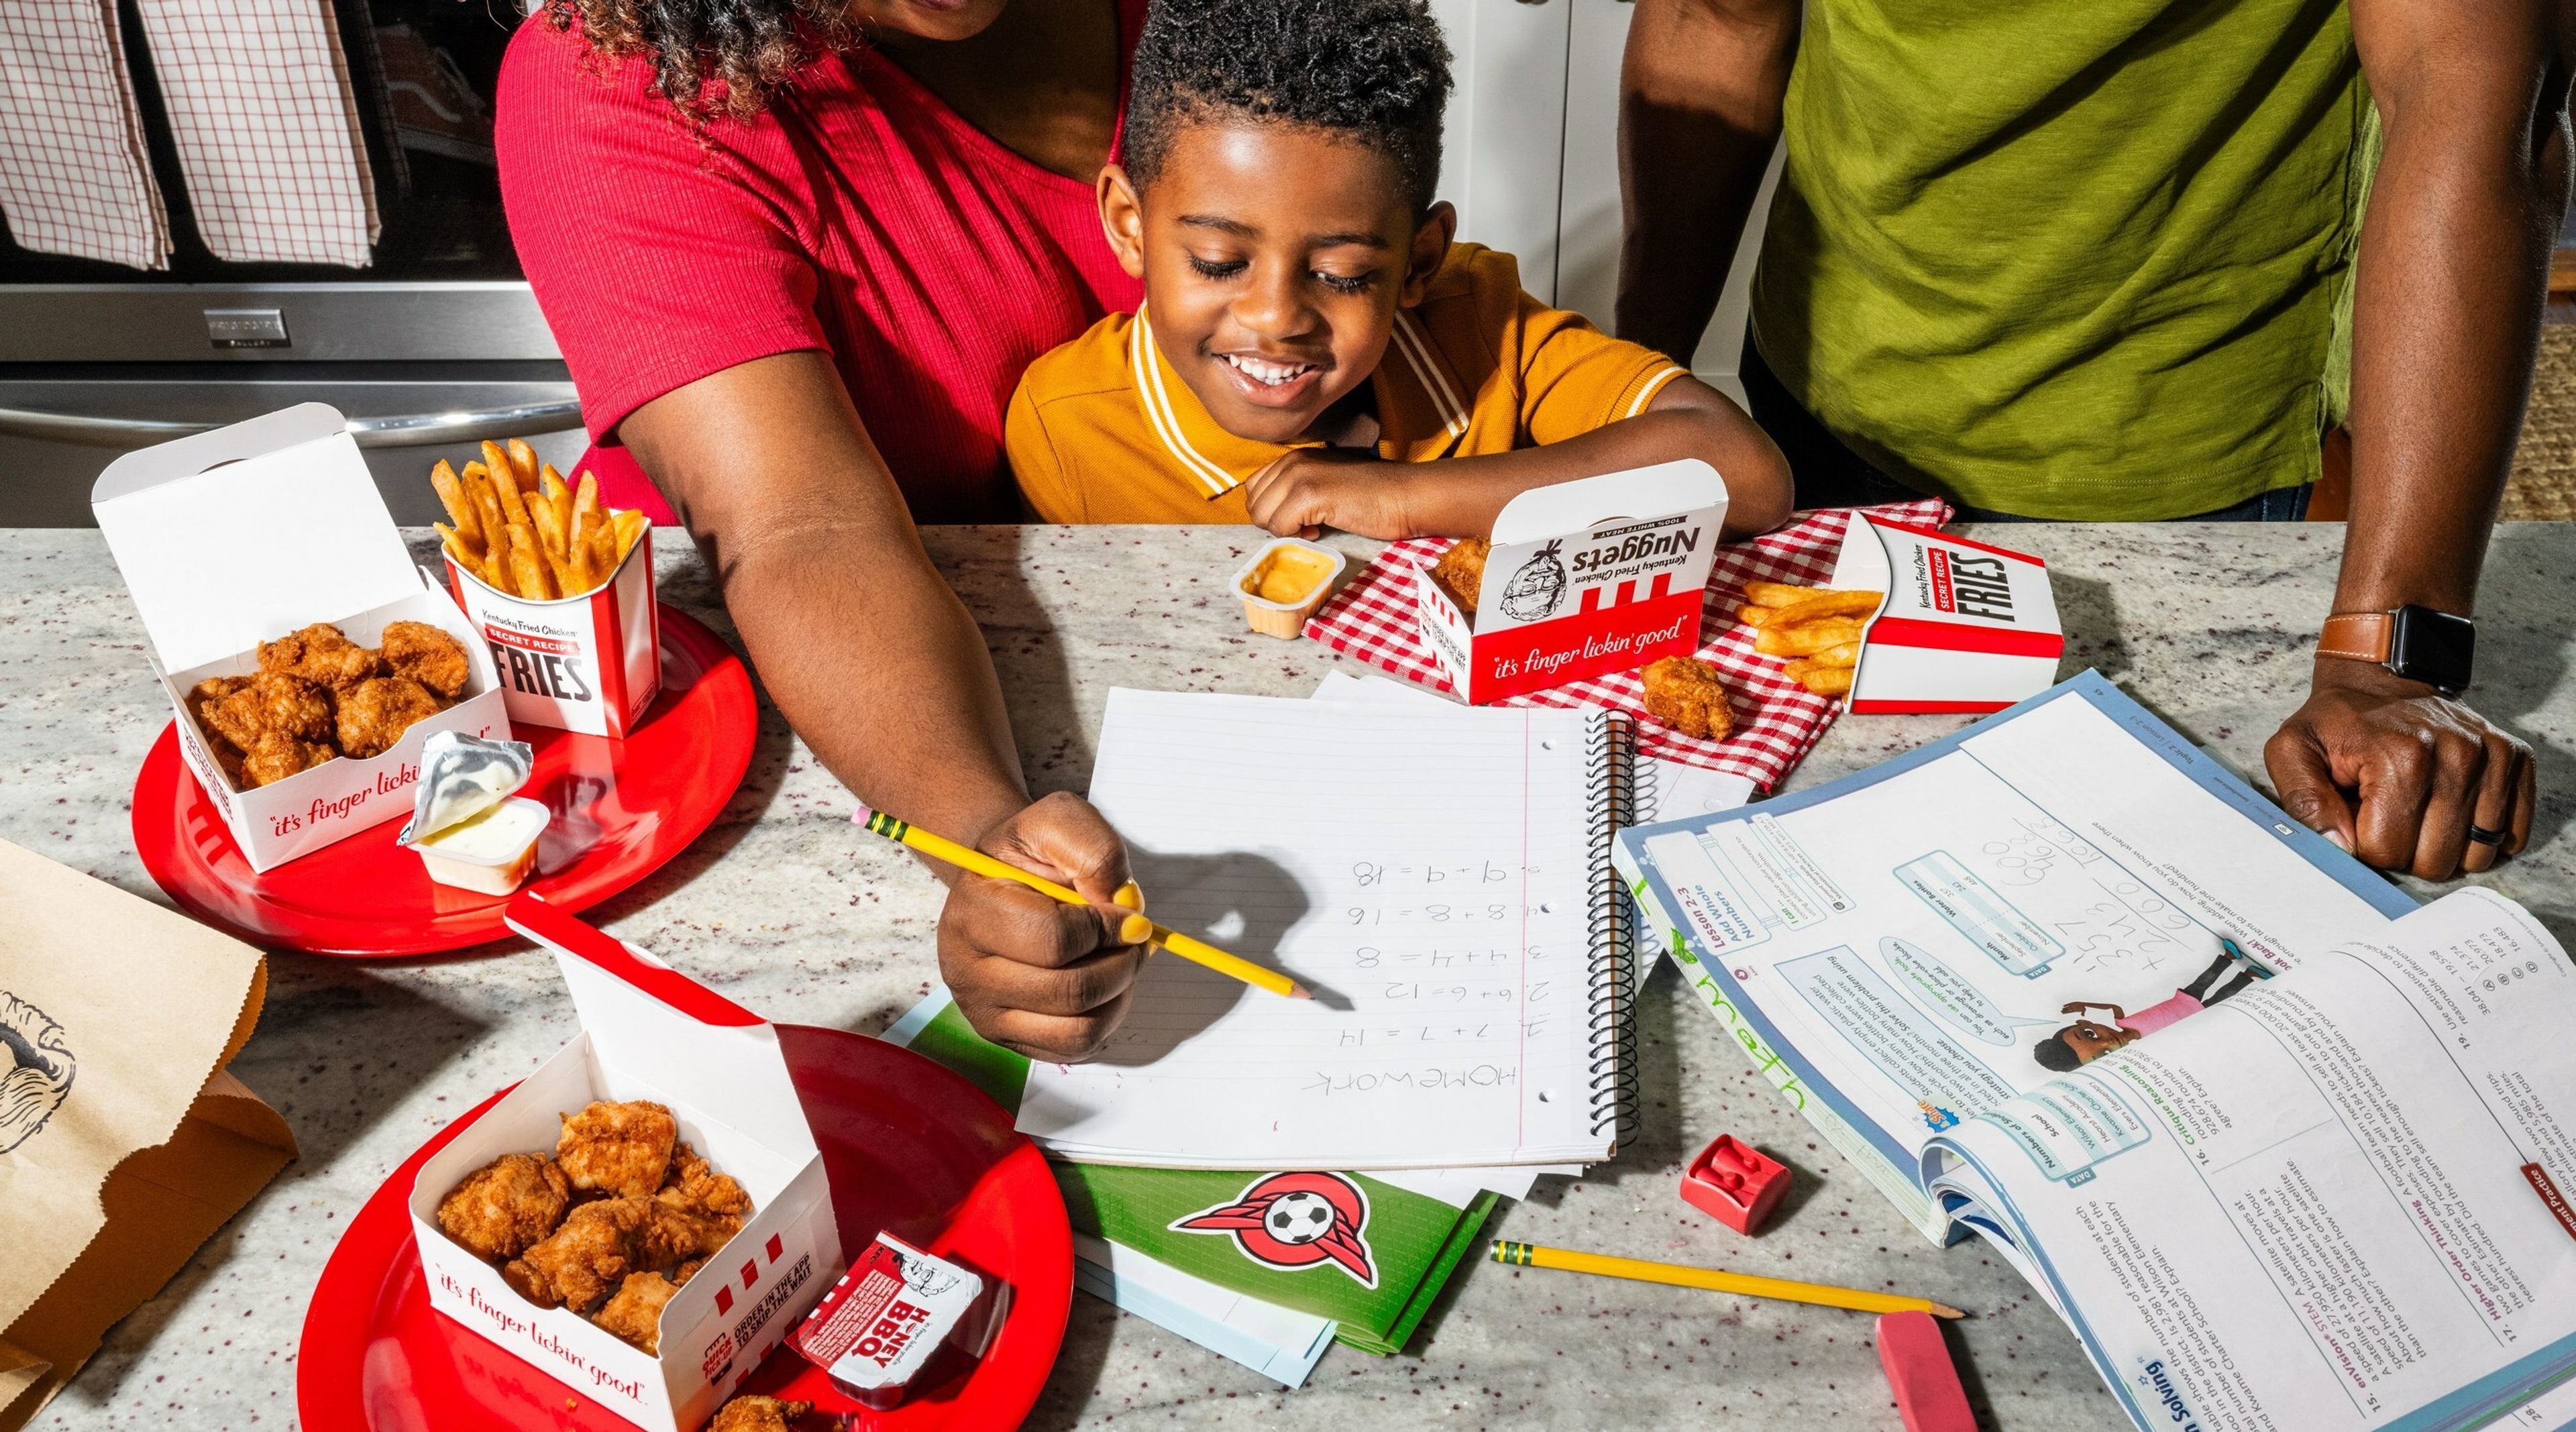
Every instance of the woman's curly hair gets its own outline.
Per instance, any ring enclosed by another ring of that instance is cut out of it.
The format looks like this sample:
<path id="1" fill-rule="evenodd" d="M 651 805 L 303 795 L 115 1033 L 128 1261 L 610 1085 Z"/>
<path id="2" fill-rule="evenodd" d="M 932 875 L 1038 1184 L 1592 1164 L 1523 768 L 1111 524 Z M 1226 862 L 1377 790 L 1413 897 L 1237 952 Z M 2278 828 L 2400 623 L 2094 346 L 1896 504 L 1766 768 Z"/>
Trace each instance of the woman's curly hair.
<path id="1" fill-rule="evenodd" d="M 559 30 L 578 22 L 586 39 L 601 54 L 618 58 L 648 56 L 656 67 L 656 90 L 694 118 L 746 117 L 760 112 L 797 69 L 820 53 L 845 46 L 852 37 L 846 15 L 849 0 L 546 0 L 546 14 Z"/>

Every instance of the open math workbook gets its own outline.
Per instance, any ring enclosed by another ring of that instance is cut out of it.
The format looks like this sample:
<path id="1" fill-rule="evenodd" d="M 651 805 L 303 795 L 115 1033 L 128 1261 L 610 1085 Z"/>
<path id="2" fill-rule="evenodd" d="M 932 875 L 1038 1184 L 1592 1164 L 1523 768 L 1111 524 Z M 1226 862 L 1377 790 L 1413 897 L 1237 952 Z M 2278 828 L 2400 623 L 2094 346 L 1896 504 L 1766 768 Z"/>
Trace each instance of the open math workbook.
<path id="1" fill-rule="evenodd" d="M 1623 831 L 1616 854 L 1651 936 L 1772 1082 L 1930 1237 L 1982 1236 L 2059 1311 L 2140 1428 L 2428 1429 L 2476 1426 L 2512 1412 L 2576 1371 L 2576 1125 L 2576 970 L 2548 931 L 2510 899 L 2469 887 L 2423 908 L 2282 813 L 2099 676 L 2090 672 L 1969 730 L 1856 776 L 1748 808 Z"/>

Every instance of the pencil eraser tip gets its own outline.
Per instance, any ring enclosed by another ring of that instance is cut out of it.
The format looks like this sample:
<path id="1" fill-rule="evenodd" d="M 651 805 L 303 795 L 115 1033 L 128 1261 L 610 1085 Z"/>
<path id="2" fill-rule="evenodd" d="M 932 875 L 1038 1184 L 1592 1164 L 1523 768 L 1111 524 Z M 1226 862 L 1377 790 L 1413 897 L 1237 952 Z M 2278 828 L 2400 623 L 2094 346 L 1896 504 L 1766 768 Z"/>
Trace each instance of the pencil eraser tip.
<path id="1" fill-rule="evenodd" d="M 1976 1423 L 1937 1321 L 1928 1313 L 1912 1311 L 1880 1315 L 1877 1322 L 1879 1354 L 1906 1432 L 1976 1432 Z"/>
<path id="2" fill-rule="evenodd" d="M 868 806 L 862 804 L 857 807 L 853 817 L 853 822 L 864 825 L 874 816 L 875 812 Z"/>

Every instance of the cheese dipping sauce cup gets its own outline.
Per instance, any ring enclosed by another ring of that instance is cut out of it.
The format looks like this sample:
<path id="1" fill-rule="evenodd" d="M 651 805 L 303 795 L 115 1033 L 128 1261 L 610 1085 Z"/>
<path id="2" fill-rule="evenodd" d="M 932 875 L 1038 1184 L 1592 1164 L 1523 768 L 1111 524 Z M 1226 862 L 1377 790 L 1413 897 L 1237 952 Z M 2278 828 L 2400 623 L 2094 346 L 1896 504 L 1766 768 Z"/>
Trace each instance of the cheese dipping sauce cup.
<path id="1" fill-rule="evenodd" d="M 433 882 L 492 895 L 508 895 L 525 881 L 533 867 L 537 843 L 552 815 L 541 802 L 512 797 L 533 774 L 533 749 L 528 743 L 482 739 L 447 730 L 433 734 L 423 745 L 413 816 L 396 838 L 398 844 L 417 850 Z"/>
<path id="2" fill-rule="evenodd" d="M 435 883 L 497 896 L 512 894 L 529 876 L 536 860 L 538 841 L 549 824 L 551 813 L 542 802 L 514 796 L 468 819 L 419 838 L 411 843 Z"/>
<path id="3" fill-rule="evenodd" d="M 1292 639 L 1300 635 L 1305 622 L 1319 608 L 1348 564 L 1345 556 L 1334 549 L 1298 538 L 1282 537 L 1264 544 L 1233 576 L 1233 586 L 1244 599 L 1247 621 L 1252 629 L 1263 634 Z"/>

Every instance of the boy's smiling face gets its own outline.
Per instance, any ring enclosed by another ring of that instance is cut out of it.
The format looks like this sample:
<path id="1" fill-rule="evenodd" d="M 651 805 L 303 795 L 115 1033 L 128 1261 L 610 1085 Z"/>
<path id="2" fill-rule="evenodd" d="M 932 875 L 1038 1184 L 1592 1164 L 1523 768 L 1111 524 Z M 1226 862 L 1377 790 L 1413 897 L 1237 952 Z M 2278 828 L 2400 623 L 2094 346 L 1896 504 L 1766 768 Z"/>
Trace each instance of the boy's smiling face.
<path id="1" fill-rule="evenodd" d="M 1385 353 L 1399 307 L 1416 304 L 1448 244 L 1455 216 L 1445 203 L 1416 215 L 1393 160 L 1332 130 L 1287 122 L 1219 118 L 1177 129 L 1151 184 L 1140 194 L 1115 165 L 1100 177 L 1103 224 L 1128 273 L 1143 278 L 1157 347 L 1220 426 L 1240 437 L 1279 444 L 1304 439 L 1324 412 L 1368 379 Z"/>

